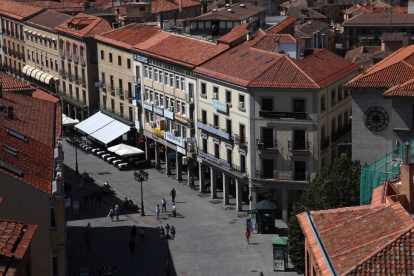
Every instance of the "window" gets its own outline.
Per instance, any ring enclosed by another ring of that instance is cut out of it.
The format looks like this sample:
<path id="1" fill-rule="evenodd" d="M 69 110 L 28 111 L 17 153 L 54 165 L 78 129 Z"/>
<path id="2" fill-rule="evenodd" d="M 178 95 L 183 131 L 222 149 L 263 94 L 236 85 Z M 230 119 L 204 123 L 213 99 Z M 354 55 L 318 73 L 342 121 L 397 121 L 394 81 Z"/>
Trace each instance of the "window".
<path id="1" fill-rule="evenodd" d="M 202 117 L 201 115 L 202 121 L 203 124 L 207 124 L 207 111 L 206 110 L 202 110 L 202 115 L 201 113 Z"/>
<path id="2" fill-rule="evenodd" d="M 219 148 L 219 144 L 215 143 L 214 144 L 215 153 L 214 153 L 216 158 L 220 158 Z"/>
<path id="3" fill-rule="evenodd" d="M 161 70 L 159 70 L 159 82 L 162 83 L 163 83 L 163 71 Z"/>
<path id="4" fill-rule="evenodd" d="M 205 138 L 201 139 L 203 140 L 202 145 L 203 145 L 203 149 L 201 149 L 205 152 L 207 152 L 207 139 Z"/>
<path id="5" fill-rule="evenodd" d="M 349 90 L 347 89 L 345 89 L 344 94 L 344 98 L 347 98 L 349 95 Z"/>
<path id="6" fill-rule="evenodd" d="M 58 71 L 58 62 L 59 61 L 55 60 L 55 70 Z"/>
<path id="7" fill-rule="evenodd" d="M 129 107 L 129 120 L 132 121 L 133 121 L 133 111 L 132 107 Z"/>
<path id="8" fill-rule="evenodd" d="M 176 112 L 179 113 L 181 113 L 181 102 L 177 100 L 177 108 Z"/>
<path id="9" fill-rule="evenodd" d="M 56 217 L 55 206 L 53 201 L 49 201 L 49 208 L 50 224 L 50 228 L 55 229 L 56 227 Z"/>
<path id="10" fill-rule="evenodd" d="M 266 111 L 273 111 L 273 98 L 262 98 L 262 106 L 261 110 Z"/>
<path id="11" fill-rule="evenodd" d="M 30 59 L 30 52 L 31 51 L 27 50 L 27 54 L 29 61 Z"/>
<path id="12" fill-rule="evenodd" d="M 170 86 L 173 87 L 174 87 L 174 77 L 172 73 L 170 73 Z"/>
<path id="13" fill-rule="evenodd" d="M 49 65 L 49 59 L 47 58 L 45 60 L 46 62 L 46 66 L 48 69 Z"/>
<path id="14" fill-rule="evenodd" d="M 207 84 L 202 82 L 201 85 L 201 96 L 207 97 L 206 85 Z"/>
<path id="15" fill-rule="evenodd" d="M 332 89 L 331 94 L 331 104 L 332 106 L 336 104 L 336 89 Z"/>
<path id="16" fill-rule="evenodd" d="M 53 59 L 50 59 L 50 66 L 53 71 L 54 66 Z"/>
<path id="17" fill-rule="evenodd" d="M 185 86 L 185 78 L 182 77 L 181 80 L 181 90 L 186 91 Z"/>
<path id="18" fill-rule="evenodd" d="M 166 99 L 165 108 L 168 108 L 169 107 L 170 99 L 167 95 L 165 98 Z"/>
<path id="19" fill-rule="evenodd" d="M 335 132 L 336 128 L 336 119 L 334 119 L 336 118 L 332 119 L 331 126 L 331 133 L 333 134 Z"/>
<path id="20" fill-rule="evenodd" d="M 231 91 L 230 90 L 226 90 L 226 103 L 231 103 Z"/>
<path id="21" fill-rule="evenodd" d="M 338 129 L 341 129 L 342 127 L 342 114 L 339 114 L 338 117 Z"/>
<path id="22" fill-rule="evenodd" d="M 159 100 L 159 104 L 160 106 L 164 106 L 164 96 L 161 94 L 160 93 Z"/>
<path id="23" fill-rule="evenodd" d="M 128 89 L 128 99 L 131 99 L 132 97 L 132 83 L 130 82 L 129 81 L 127 85 Z"/>
<path id="24" fill-rule="evenodd" d="M 321 112 L 325 111 L 326 109 L 326 104 L 325 95 L 322 95 L 321 98 Z"/>
<path id="25" fill-rule="evenodd" d="M 128 58 L 127 61 L 127 69 L 131 69 L 131 59 Z"/>
<path id="26" fill-rule="evenodd" d="M 219 116 L 216 114 L 214 114 L 214 126 L 215 128 L 219 128 Z"/>
<path id="27" fill-rule="evenodd" d="M 111 107 L 112 111 L 115 111 L 115 103 L 114 99 L 111 99 Z"/>
<path id="28" fill-rule="evenodd" d="M 120 114 L 122 118 L 124 115 L 124 107 L 123 103 L 120 103 Z"/>
<path id="29" fill-rule="evenodd" d="M 194 85 L 193 83 L 189 83 L 189 93 L 188 93 L 190 98 L 194 98 Z"/>
<path id="30" fill-rule="evenodd" d="M 149 79 L 151 79 L 152 81 L 153 77 L 153 68 L 151 67 L 149 67 Z"/>
<path id="31" fill-rule="evenodd" d="M 181 114 L 184 115 L 186 114 L 186 107 L 185 102 L 182 102 L 181 105 Z"/>
<path id="32" fill-rule="evenodd" d="M 165 77 L 164 81 L 165 85 L 169 85 L 169 81 L 168 83 L 169 79 L 169 75 L 166 71 L 165 73 Z"/>
<path id="33" fill-rule="evenodd" d="M 145 66 L 144 69 L 144 74 L 145 78 L 148 78 L 149 76 L 149 70 L 148 66 Z"/>
<path id="34" fill-rule="evenodd" d="M 176 76 L 176 84 L 175 88 L 178 89 L 180 89 L 180 77 L 178 76 Z"/>
<path id="35" fill-rule="evenodd" d="M 53 276 L 57 276 L 58 274 L 58 251 L 59 250 L 56 249 L 52 250 L 52 274 Z"/>
<path id="36" fill-rule="evenodd" d="M 231 149 L 227 149 L 227 161 L 231 166 L 232 162 L 232 150 Z"/>
<path id="37" fill-rule="evenodd" d="M 112 53 L 109 53 L 109 62 L 112 63 L 113 61 Z"/>
<path id="38" fill-rule="evenodd" d="M 154 80 L 158 82 L 159 80 L 159 73 L 158 69 L 154 68 Z"/>
<path id="39" fill-rule="evenodd" d="M 339 87 L 338 85 L 338 102 L 341 102 L 343 98 L 343 88 L 341 84 Z"/>
<path id="40" fill-rule="evenodd" d="M 217 99 L 218 101 L 219 97 L 219 87 L 215 86 L 213 86 L 213 99 Z"/>
<path id="41" fill-rule="evenodd" d="M 226 119 L 226 130 L 229 135 L 231 135 L 232 131 L 232 121 L 230 119 Z"/>
<path id="42" fill-rule="evenodd" d="M 239 104 L 238 106 L 240 110 L 245 110 L 245 99 L 244 95 L 239 94 Z"/>
<path id="43" fill-rule="evenodd" d="M 293 106 L 293 112 L 305 112 L 305 100 L 303 99 L 294 99 Z"/>
<path id="44" fill-rule="evenodd" d="M 122 60 L 121 56 L 118 55 L 118 66 L 120 66 L 121 68 L 122 64 Z"/>

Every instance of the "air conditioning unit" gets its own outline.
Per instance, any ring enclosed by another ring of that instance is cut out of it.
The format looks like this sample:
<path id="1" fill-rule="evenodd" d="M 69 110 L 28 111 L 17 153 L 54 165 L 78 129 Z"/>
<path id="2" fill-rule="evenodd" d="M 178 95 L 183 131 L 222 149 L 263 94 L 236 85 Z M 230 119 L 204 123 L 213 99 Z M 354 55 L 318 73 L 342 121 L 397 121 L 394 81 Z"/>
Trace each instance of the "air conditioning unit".
<path id="1" fill-rule="evenodd" d="M 244 102 L 239 102 L 238 108 L 239 107 L 240 109 L 244 109 Z"/>
<path id="2" fill-rule="evenodd" d="M 218 99 L 218 93 L 213 93 L 213 99 Z"/>
<path id="3" fill-rule="evenodd" d="M 171 106 L 167 109 L 169 109 L 169 111 L 174 112 L 174 108 L 175 107 Z"/>
<path id="4" fill-rule="evenodd" d="M 258 149 L 263 150 L 265 149 L 265 144 L 263 143 L 258 143 Z"/>
<path id="5" fill-rule="evenodd" d="M 155 105 L 158 106 L 159 106 L 159 101 L 157 100 L 155 100 Z"/>

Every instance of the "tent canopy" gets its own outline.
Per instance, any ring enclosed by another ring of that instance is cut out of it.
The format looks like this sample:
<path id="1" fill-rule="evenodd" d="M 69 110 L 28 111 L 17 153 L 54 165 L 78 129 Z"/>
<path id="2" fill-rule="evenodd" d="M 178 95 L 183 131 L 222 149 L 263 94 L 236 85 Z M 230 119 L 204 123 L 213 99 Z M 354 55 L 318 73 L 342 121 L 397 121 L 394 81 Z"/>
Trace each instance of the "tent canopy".
<path id="1" fill-rule="evenodd" d="M 62 115 L 62 125 L 65 126 L 75 125 L 79 123 L 79 120 L 77 119 L 73 119 L 69 117 L 65 116 L 64 118 Z"/>
<path id="2" fill-rule="evenodd" d="M 134 147 L 128 146 L 128 148 L 119 150 L 115 152 L 117 155 L 124 156 L 128 156 L 135 155 L 144 154 L 144 151 L 143 151 L 139 149 Z"/>
<path id="3" fill-rule="evenodd" d="M 267 200 L 263 200 L 259 202 L 258 202 L 255 204 L 255 208 L 258 210 L 276 210 L 277 208 L 277 206 L 273 203 Z"/>
<path id="4" fill-rule="evenodd" d="M 78 124 L 76 128 L 89 135 L 113 121 L 114 119 L 108 116 L 107 116 L 100 112 L 99 112 Z"/>
<path id="5" fill-rule="evenodd" d="M 127 149 L 129 146 L 125 144 L 121 143 L 121 144 L 116 145 L 108 148 L 107 150 L 111 152 L 115 152 L 119 150 Z"/>

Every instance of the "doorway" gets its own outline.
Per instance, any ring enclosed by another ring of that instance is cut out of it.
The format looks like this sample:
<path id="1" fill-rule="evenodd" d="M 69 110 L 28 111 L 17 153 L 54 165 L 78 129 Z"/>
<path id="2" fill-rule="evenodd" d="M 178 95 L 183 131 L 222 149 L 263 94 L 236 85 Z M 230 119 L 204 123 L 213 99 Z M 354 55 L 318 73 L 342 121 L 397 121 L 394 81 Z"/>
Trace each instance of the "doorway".
<path id="1" fill-rule="evenodd" d="M 305 181 L 306 179 L 306 162 L 304 161 L 295 161 L 295 162 L 294 166 L 295 164 L 294 180 L 301 181 Z"/>

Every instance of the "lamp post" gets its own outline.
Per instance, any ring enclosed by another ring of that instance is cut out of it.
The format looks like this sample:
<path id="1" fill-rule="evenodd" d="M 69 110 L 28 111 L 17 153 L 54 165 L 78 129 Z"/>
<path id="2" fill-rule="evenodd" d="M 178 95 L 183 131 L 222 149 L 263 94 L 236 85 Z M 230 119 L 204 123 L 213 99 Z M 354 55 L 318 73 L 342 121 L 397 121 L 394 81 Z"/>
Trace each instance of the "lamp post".
<path id="1" fill-rule="evenodd" d="M 148 173 L 142 170 L 141 170 L 137 172 L 134 172 L 134 177 L 136 181 L 140 181 L 141 183 L 141 216 L 145 216 L 144 206 L 143 197 L 143 181 L 147 181 L 148 179 Z"/>
<path id="2" fill-rule="evenodd" d="M 169 240 L 174 240 L 176 231 L 174 226 L 172 226 L 170 227 L 168 223 L 165 227 L 165 231 L 164 230 L 164 229 L 162 226 L 159 228 L 160 232 L 160 236 L 163 241 L 165 239 L 167 243 L 167 271 L 166 275 L 169 276 L 170 274 L 170 255 L 169 244 Z M 165 236 L 165 232 L 168 233 Z M 169 234 L 171 231 L 171 235 Z"/>

